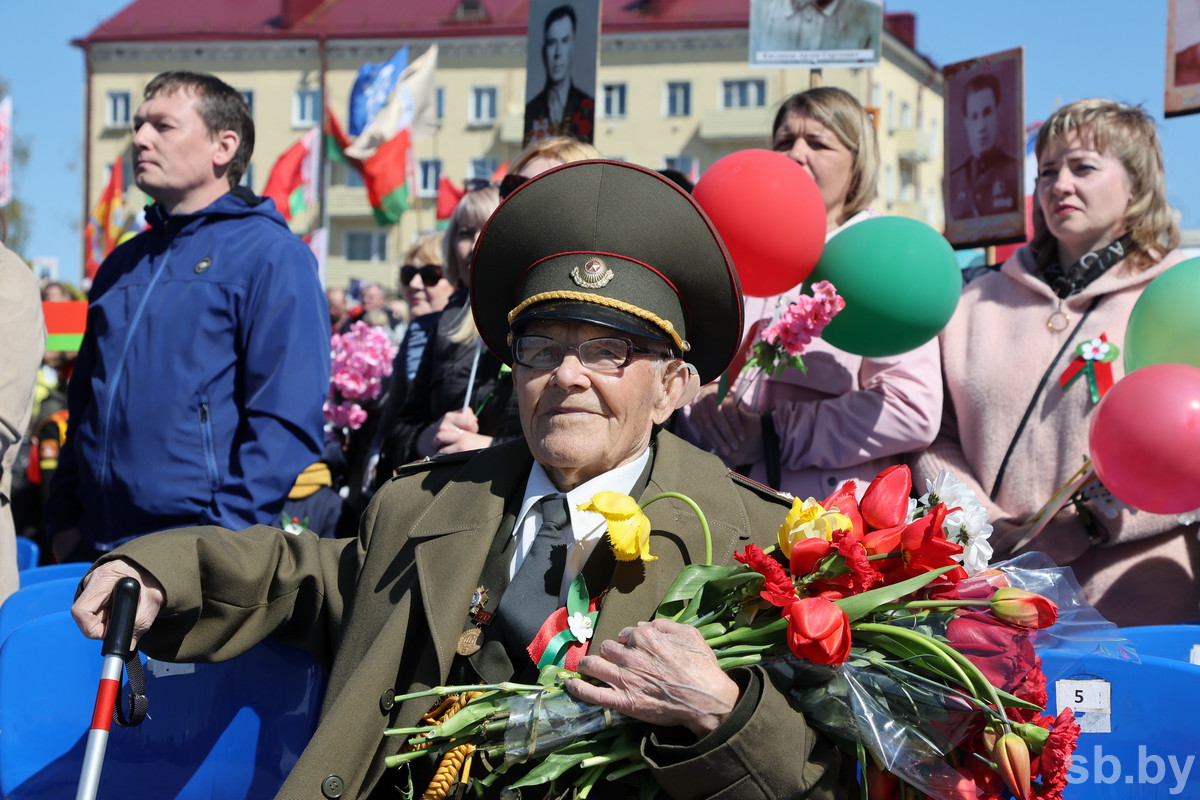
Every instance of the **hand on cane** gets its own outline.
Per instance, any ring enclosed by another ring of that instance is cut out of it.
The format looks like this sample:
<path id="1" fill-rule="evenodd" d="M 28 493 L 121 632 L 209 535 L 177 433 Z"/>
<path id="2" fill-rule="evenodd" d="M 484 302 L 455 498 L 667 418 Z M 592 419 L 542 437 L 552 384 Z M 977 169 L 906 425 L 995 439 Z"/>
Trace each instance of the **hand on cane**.
<path id="1" fill-rule="evenodd" d="M 134 621 L 131 648 L 136 649 L 139 638 L 150 628 L 165 603 L 165 591 L 156 578 L 133 563 L 122 558 L 100 565 L 83 578 L 83 588 L 71 608 L 72 615 L 81 632 L 88 638 L 103 639 L 107 629 L 114 587 L 121 578 L 132 577 L 142 585 Z"/>

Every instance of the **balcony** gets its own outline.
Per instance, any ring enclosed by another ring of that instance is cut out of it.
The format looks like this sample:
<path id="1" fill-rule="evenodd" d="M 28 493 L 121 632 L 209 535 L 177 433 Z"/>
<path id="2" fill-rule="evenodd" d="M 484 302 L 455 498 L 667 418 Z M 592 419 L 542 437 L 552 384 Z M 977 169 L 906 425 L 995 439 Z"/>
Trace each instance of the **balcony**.
<path id="1" fill-rule="evenodd" d="M 325 198 L 328 205 L 328 214 L 335 217 L 354 216 L 372 216 L 372 211 L 367 197 L 366 188 L 359 186 L 327 186 Z"/>
<path id="2" fill-rule="evenodd" d="M 901 128 L 895 130 L 894 139 L 900 160 L 916 163 L 923 163 L 929 161 L 935 153 L 933 136 L 930 132 L 914 128 Z"/>

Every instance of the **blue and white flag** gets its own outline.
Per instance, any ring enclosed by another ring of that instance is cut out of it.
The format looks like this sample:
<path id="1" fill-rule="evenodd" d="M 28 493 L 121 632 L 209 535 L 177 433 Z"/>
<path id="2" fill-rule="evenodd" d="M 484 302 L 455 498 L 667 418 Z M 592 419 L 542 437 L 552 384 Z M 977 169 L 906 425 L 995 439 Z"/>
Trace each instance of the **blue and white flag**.
<path id="1" fill-rule="evenodd" d="M 350 95 L 348 119 L 348 134 L 356 138 L 371 122 L 386 103 L 398 79 L 408 64 L 410 49 L 406 46 L 401 48 L 389 59 L 381 64 L 367 63 L 360 68 Z"/>

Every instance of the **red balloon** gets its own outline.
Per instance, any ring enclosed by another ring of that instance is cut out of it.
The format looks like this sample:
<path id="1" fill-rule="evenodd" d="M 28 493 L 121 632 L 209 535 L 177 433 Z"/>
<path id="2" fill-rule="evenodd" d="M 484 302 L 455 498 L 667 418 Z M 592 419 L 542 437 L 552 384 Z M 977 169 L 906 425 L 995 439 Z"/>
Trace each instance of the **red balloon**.
<path id="1" fill-rule="evenodd" d="M 693 196 L 715 225 L 731 255 L 745 295 L 760 297 L 769 297 L 785 292 L 802 282 L 814 269 L 825 246 L 826 218 L 824 203 L 816 183 L 800 165 L 781 153 L 763 149 L 752 149 L 732 153 L 720 159 L 707 169 L 694 187 Z"/>
<path id="2" fill-rule="evenodd" d="M 1162 363 L 1140 368 L 1122 378 L 1108 392 L 1095 409 L 1089 431 L 1091 458 L 1099 478 L 1114 496 L 1131 507 L 1152 513 L 1173 514 L 1200 509 L 1200 368 L 1186 364 Z"/>

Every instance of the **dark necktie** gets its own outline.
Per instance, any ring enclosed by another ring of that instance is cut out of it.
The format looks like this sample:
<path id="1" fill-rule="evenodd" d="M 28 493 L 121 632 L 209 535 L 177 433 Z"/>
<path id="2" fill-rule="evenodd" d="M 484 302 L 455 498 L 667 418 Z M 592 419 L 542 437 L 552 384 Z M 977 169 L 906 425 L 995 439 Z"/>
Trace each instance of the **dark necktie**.
<path id="1" fill-rule="evenodd" d="M 558 609 L 560 588 L 565 569 L 566 556 L 572 537 L 569 512 L 565 494 L 552 494 L 544 497 L 534 505 L 542 514 L 542 523 L 528 552 L 510 583 L 504 591 L 498 606 L 498 623 L 502 628 L 514 666 L 530 659 L 524 649 L 529 645 L 548 616 Z"/>

